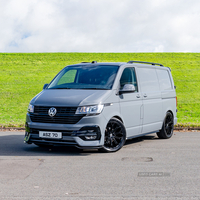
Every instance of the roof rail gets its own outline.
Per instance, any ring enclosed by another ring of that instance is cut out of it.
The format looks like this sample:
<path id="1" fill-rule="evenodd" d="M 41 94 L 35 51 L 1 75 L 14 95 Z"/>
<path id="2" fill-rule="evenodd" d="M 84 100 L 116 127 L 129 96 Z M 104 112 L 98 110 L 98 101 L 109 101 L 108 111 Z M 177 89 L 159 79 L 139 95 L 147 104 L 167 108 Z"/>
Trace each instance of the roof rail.
<path id="1" fill-rule="evenodd" d="M 91 63 L 93 64 L 97 63 L 97 61 L 92 61 Z M 83 63 L 89 63 L 91 62 L 80 62 Z"/>
<path id="2" fill-rule="evenodd" d="M 149 62 L 137 61 L 128 61 L 130 62 L 126 62 L 130 64 L 134 63 L 138 63 L 149 64 L 153 65 L 164 66 L 162 64 L 158 63 Z"/>

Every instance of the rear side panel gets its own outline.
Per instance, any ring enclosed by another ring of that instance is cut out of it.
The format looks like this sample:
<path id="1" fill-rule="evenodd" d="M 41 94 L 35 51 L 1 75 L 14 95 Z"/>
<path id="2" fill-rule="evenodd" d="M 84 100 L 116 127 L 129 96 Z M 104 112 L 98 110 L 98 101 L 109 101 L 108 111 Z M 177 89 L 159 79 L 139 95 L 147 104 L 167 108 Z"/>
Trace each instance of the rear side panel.
<path id="1" fill-rule="evenodd" d="M 158 77 L 160 89 L 161 91 L 162 102 L 163 118 L 164 118 L 167 111 L 171 111 L 174 117 L 174 122 L 176 125 L 177 121 L 176 98 L 176 94 L 174 86 L 173 78 L 172 78 L 170 70 L 167 68 L 159 68 L 161 69 L 156 69 Z"/>

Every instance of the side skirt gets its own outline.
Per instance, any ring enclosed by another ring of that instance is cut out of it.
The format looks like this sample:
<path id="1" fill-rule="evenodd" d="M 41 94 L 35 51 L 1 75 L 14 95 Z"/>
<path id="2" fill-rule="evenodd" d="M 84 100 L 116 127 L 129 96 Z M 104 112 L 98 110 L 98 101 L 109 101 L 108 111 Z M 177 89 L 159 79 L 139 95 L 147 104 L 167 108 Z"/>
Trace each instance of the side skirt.
<path id="1" fill-rule="evenodd" d="M 159 130 L 151 132 L 150 132 L 143 134 L 136 135 L 129 137 L 126 138 L 126 140 L 128 140 L 139 137 L 143 136 L 154 133 L 159 132 Z"/>

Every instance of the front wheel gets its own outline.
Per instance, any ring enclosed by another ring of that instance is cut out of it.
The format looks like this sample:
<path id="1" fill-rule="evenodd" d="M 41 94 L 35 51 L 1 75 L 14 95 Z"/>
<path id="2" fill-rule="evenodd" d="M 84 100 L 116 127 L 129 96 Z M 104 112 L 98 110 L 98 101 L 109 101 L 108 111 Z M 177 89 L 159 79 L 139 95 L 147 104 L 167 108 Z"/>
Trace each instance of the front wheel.
<path id="1" fill-rule="evenodd" d="M 105 132 L 104 145 L 102 149 L 100 149 L 101 151 L 108 152 L 115 152 L 122 148 L 126 140 L 126 132 L 125 128 L 123 124 L 120 120 L 116 118 L 112 118 L 108 123 Z"/>
<path id="2" fill-rule="evenodd" d="M 158 137 L 162 139 L 166 139 L 171 138 L 173 134 L 174 124 L 174 120 L 173 116 L 171 112 L 167 112 L 164 120 L 162 128 L 157 134 Z"/>

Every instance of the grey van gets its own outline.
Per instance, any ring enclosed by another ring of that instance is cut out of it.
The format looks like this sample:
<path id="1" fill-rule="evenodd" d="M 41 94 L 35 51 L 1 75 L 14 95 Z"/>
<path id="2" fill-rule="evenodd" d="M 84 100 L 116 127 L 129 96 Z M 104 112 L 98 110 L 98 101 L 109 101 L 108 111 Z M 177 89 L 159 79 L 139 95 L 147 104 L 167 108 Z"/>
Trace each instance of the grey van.
<path id="1" fill-rule="evenodd" d="M 176 95 L 175 88 L 170 68 L 165 67 L 161 64 L 148 62 L 136 61 L 130 61 L 126 63 L 98 63 L 94 61 L 90 63 L 82 63 L 74 65 L 70 65 L 61 70 L 49 84 L 45 84 L 42 91 L 31 100 L 26 117 L 26 129 L 24 142 L 28 144 L 33 143 L 38 146 L 71 145 L 80 148 L 92 148 L 99 149 L 106 152 L 114 152 L 120 149 L 124 144 L 126 140 L 148 134 L 153 133 L 157 133 L 158 138 L 169 139 L 173 134 L 173 130 L 174 126 L 177 122 Z"/>

